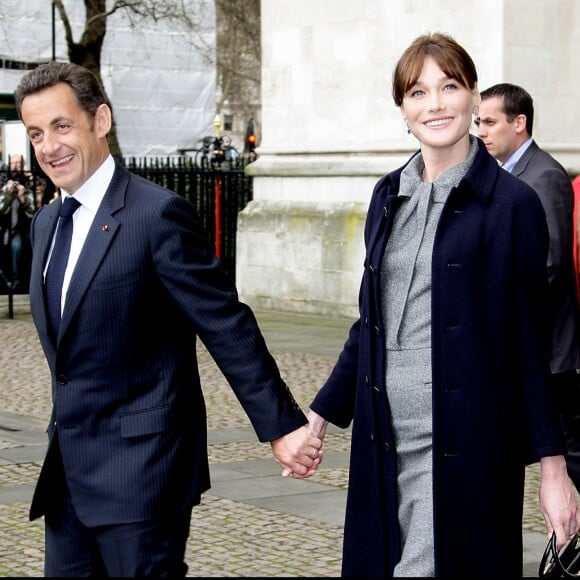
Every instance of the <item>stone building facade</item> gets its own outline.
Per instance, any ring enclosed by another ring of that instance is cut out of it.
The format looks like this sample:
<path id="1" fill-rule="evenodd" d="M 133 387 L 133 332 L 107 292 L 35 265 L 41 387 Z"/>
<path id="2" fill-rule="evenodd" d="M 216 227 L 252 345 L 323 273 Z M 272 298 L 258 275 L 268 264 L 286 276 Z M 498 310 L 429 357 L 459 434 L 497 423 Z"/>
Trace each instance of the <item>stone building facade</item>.
<path id="1" fill-rule="evenodd" d="M 402 164 L 418 144 L 408 133 L 390 94 L 392 69 L 401 52 L 417 35 L 438 30 L 452 35 L 470 52 L 478 68 L 480 90 L 501 81 L 523 85 L 534 97 L 536 112 L 534 135 L 539 144 L 555 155 L 572 174 L 580 173 L 580 60 L 574 56 L 580 41 L 580 2 L 569 0 L 475 0 L 467 4 L 461 0 L 358 0 L 295 0 L 262 0 L 262 135 L 258 160 L 248 168 L 254 177 L 254 199 L 239 216 L 236 278 L 242 299 L 254 307 L 323 315 L 355 316 L 364 255 L 362 229 L 372 188 L 379 177 Z"/>

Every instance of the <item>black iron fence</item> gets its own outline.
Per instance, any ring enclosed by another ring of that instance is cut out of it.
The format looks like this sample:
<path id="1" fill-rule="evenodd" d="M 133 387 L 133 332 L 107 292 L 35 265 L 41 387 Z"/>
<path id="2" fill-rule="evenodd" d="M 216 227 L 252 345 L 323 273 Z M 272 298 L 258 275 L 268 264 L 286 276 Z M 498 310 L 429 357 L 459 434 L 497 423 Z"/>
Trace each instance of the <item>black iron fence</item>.
<path id="1" fill-rule="evenodd" d="M 237 218 L 239 212 L 253 199 L 253 185 L 252 178 L 245 174 L 245 163 L 241 157 L 228 160 L 220 164 L 204 163 L 199 159 L 183 157 L 161 159 L 157 158 L 130 159 L 125 162 L 125 166 L 132 172 L 142 176 L 188 199 L 196 209 L 203 227 L 215 245 L 217 254 L 226 272 L 235 280 Z"/>
<path id="2" fill-rule="evenodd" d="M 188 199 L 196 209 L 202 226 L 215 245 L 217 254 L 226 272 L 235 280 L 237 215 L 253 197 L 253 180 L 245 172 L 246 160 L 236 154 L 233 149 L 217 162 L 211 151 L 202 149 L 191 157 L 184 155 L 160 158 L 131 158 L 120 161 L 129 170 L 166 188 Z M 6 229 L 8 225 L 8 214 L 0 216 L 0 295 L 9 295 L 9 313 L 12 318 L 12 295 L 17 294 L 27 294 L 31 256 L 29 239 L 24 239 L 20 256 L 22 273 L 18 285 L 14 285 L 13 263 L 10 236 Z M 46 181 L 46 177 L 38 171 L 24 171 L 16 166 L 11 169 L 0 167 L 0 191 L 8 181 L 16 181 L 26 186 L 33 196 L 36 209 L 53 198 L 51 192 L 40 192 L 40 185 Z"/>

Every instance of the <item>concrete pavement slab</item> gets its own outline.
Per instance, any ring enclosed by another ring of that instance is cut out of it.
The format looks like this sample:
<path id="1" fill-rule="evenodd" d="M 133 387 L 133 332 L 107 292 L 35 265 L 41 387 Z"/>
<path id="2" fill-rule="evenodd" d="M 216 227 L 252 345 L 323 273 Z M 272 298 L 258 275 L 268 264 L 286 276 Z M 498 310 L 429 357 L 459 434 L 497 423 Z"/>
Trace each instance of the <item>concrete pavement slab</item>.
<path id="1" fill-rule="evenodd" d="M 200 371 L 208 408 L 208 442 L 212 487 L 194 510 L 187 552 L 190 576 L 222 577 L 227 576 L 339 576 L 348 467 L 350 431 L 330 427 L 325 442 L 325 456 L 319 472 L 310 480 L 281 479 L 279 466 L 273 461 L 269 445 L 260 443 L 229 387 L 205 351 L 199 348 Z M 9 347 L 0 350 L 0 457 L 0 576 L 42 576 L 43 541 L 42 520 L 31 522 L 27 519 L 29 503 L 46 445 L 45 429 L 50 410 L 50 392 L 46 364 L 25 304 L 16 304 L 16 321 L 0 319 L 0 343 Z M 266 312 L 255 312 L 267 342 L 297 398 L 305 407 L 326 378 L 346 339 L 352 320 Z M 524 557 L 526 576 L 535 576 L 546 541 L 537 499 L 538 466 L 531 466 L 526 482 Z"/>

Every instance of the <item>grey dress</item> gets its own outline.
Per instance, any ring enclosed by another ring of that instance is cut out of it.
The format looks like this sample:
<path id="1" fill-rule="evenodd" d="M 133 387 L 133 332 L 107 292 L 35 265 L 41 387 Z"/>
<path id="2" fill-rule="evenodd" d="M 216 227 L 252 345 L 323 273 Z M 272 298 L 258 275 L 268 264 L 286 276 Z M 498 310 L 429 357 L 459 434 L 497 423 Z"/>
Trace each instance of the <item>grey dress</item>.
<path id="1" fill-rule="evenodd" d="M 478 145 L 476 138 L 471 137 L 471 148 L 466 160 L 448 170 L 432 183 L 422 181 L 423 159 L 419 153 L 401 173 L 399 197 L 404 198 L 395 217 L 392 232 L 386 246 L 381 272 L 382 307 L 386 332 L 386 385 L 396 442 L 398 462 L 398 516 L 401 529 L 402 556 L 394 571 L 395 576 L 435 576 L 433 525 L 432 458 L 431 273 L 432 252 L 436 229 L 445 202 L 452 188 L 457 186 L 473 162 Z"/>

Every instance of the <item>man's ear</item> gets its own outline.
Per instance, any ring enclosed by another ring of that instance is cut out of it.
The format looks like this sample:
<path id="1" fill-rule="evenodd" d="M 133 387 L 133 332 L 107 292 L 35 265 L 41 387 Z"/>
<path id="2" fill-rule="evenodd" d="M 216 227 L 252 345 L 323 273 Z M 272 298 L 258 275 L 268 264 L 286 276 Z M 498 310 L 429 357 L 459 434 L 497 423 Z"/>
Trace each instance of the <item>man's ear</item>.
<path id="1" fill-rule="evenodd" d="M 112 126 L 112 116 L 110 108 L 105 104 L 101 104 L 98 108 L 95 115 L 94 121 L 95 127 L 95 131 L 98 137 L 106 137 L 110 131 Z"/>
<path id="2" fill-rule="evenodd" d="M 514 119 L 514 126 L 516 133 L 521 133 L 525 131 L 526 131 L 526 127 L 527 119 L 526 115 L 522 114 L 518 114 Z"/>

